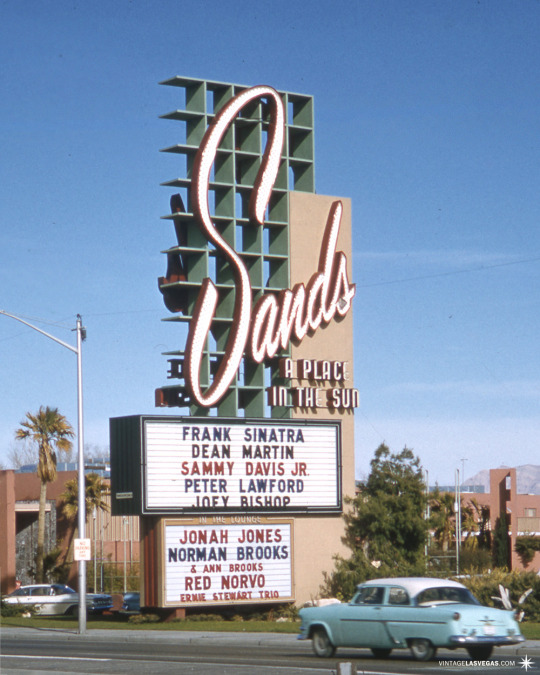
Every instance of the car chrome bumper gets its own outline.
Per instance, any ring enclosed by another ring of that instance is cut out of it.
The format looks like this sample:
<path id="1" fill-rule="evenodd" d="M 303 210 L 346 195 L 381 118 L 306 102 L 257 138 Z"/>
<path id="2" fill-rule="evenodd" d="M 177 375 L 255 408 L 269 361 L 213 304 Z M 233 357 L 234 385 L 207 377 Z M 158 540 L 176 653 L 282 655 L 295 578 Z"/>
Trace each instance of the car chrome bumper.
<path id="1" fill-rule="evenodd" d="M 449 641 L 454 646 L 462 646 L 487 645 L 500 646 L 517 644 L 525 641 L 525 639 L 522 635 L 508 636 L 500 636 L 462 635 L 457 635 L 455 636 L 451 636 Z"/>

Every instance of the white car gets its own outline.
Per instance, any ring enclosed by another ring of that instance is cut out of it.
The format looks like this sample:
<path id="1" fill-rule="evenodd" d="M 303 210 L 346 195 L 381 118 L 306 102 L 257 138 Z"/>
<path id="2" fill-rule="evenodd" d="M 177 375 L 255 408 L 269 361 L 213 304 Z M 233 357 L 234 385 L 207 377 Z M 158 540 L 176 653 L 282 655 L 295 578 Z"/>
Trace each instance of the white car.
<path id="1" fill-rule="evenodd" d="M 2 602 L 11 606 L 27 607 L 35 613 L 43 616 L 62 615 L 77 615 L 78 611 L 79 597 L 78 593 L 68 586 L 61 584 L 43 584 L 22 586 L 3 598 Z M 99 614 L 113 607 L 112 596 L 105 594 L 86 594 L 87 611 L 92 614 Z"/>

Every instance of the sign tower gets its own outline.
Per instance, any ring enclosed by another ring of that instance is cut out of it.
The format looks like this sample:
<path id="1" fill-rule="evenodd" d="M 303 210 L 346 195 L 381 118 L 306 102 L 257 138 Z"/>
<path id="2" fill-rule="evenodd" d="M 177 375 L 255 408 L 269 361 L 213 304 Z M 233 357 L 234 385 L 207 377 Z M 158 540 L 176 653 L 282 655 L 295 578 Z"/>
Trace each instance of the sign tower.
<path id="1" fill-rule="evenodd" d="M 169 383 L 155 390 L 156 407 L 181 409 L 182 415 L 144 415 L 111 419 L 112 513 L 141 515 L 144 581 L 143 602 L 146 606 L 177 608 L 216 604 L 304 601 L 317 595 L 324 571 L 331 572 L 334 554 L 343 552 L 343 496 L 354 494 L 354 411 L 360 400 L 352 382 L 353 364 L 352 309 L 355 288 L 351 281 L 351 201 L 315 194 L 313 100 L 310 96 L 277 91 L 269 86 L 250 87 L 179 77 L 161 83 L 178 89 L 181 107 L 162 117 L 178 122 L 179 143 L 165 149 L 180 156 L 185 175 L 163 184 L 172 190 L 170 215 L 177 241 L 166 251 L 166 273 L 157 281 L 172 322 L 178 325 L 181 348 L 167 352 Z"/>

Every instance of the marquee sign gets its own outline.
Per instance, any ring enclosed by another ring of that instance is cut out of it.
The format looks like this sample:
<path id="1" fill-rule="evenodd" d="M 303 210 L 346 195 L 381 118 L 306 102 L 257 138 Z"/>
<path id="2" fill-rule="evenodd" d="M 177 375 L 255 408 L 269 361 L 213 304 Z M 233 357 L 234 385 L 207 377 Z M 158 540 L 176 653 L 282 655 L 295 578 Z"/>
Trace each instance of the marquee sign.
<path id="1" fill-rule="evenodd" d="M 288 602 L 293 600 L 292 560 L 293 521 L 267 520 L 263 523 L 247 524 L 201 524 L 193 522 L 166 520 L 163 551 L 164 583 L 164 606 L 191 606 L 248 603 Z M 247 518 L 246 521 L 258 520 Z"/>
<path id="2" fill-rule="evenodd" d="M 341 510 L 339 423 L 302 423 L 253 420 L 243 423 L 236 420 L 176 419 L 163 417 L 145 419 L 143 429 L 143 469 L 144 513 L 196 513 L 273 512 L 337 511 Z"/>

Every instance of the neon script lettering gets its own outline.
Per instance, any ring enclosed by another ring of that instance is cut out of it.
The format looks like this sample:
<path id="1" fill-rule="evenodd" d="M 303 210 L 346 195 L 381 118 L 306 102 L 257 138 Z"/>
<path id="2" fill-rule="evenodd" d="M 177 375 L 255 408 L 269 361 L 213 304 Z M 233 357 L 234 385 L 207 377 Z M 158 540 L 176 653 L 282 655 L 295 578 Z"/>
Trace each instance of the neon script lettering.
<path id="1" fill-rule="evenodd" d="M 260 363 L 285 348 L 291 339 L 298 342 L 335 318 L 343 318 L 350 309 L 356 286 L 348 281 L 345 255 L 336 249 L 343 208 L 340 201 L 334 202 L 330 210 L 320 252 L 318 269 L 306 285 L 298 284 L 277 294 L 265 294 L 252 308 L 252 290 L 248 271 L 240 256 L 224 239 L 212 222 L 208 201 L 210 174 L 220 142 L 237 114 L 250 102 L 260 98 L 268 100 L 270 119 L 266 148 L 249 201 L 249 215 L 252 222 L 262 225 L 279 167 L 285 130 L 285 114 L 281 97 L 272 87 L 258 86 L 244 91 L 230 101 L 216 116 L 206 132 L 194 161 L 191 188 L 193 212 L 204 235 L 228 260 L 233 274 L 235 289 L 233 321 L 225 347 L 225 352 L 211 385 L 203 392 L 200 382 L 200 373 L 205 343 L 213 321 L 218 301 L 218 293 L 213 281 L 207 277 L 203 282 L 195 306 L 186 345 L 183 373 L 186 385 L 195 401 L 201 406 L 210 407 L 218 403 L 232 382 L 240 366 L 243 355 L 247 351 L 255 362 Z"/>

